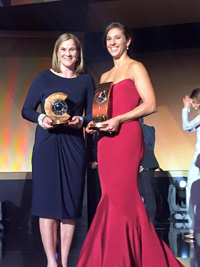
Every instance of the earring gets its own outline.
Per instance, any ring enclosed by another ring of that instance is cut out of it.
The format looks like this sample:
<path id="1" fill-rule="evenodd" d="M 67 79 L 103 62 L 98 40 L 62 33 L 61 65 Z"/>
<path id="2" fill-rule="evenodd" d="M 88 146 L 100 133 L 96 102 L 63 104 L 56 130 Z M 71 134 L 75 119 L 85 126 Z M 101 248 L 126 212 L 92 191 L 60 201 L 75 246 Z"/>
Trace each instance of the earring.
<path id="1" fill-rule="evenodd" d="M 127 51 L 129 48 L 129 46 L 127 46 Z"/>
<path id="2" fill-rule="evenodd" d="M 58 58 L 58 62 L 60 62 L 59 56 Z"/>

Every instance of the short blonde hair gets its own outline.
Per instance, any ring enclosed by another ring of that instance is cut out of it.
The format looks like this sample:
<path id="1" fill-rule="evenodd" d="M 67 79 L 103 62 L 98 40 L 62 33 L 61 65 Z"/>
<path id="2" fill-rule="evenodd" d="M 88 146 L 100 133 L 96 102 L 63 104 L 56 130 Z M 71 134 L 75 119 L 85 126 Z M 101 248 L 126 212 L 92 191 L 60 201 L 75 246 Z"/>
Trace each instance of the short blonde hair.
<path id="1" fill-rule="evenodd" d="M 79 74 L 83 73 L 84 69 L 82 68 L 84 67 L 83 60 L 83 55 L 82 46 L 79 40 L 74 34 L 70 33 L 63 33 L 56 41 L 54 47 L 52 59 L 52 69 L 56 72 L 60 73 L 61 72 L 60 67 L 60 62 L 59 64 L 57 53 L 60 46 L 63 42 L 68 40 L 71 39 L 75 42 L 76 48 L 79 52 L 79 57 L 76 63 L 75 68 L 75 74 L 79 75 Z"/>

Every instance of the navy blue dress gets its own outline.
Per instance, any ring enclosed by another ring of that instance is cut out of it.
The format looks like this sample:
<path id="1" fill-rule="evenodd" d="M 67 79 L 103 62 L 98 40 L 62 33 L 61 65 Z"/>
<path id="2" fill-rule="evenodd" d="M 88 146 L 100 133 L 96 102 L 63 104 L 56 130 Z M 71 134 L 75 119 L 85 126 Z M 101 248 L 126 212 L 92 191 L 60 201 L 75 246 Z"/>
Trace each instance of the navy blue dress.
<path id="1" fill-rule="evenodd" d="M 33 190 L 32 205 L 32 214 L 36 216 L 49 218 L 62 219 L 74 219 L 81 216 L 85 174 L 86 156 L 85 143 L 83 133 L 83 129 L 74 129 L 66 126 L 60 125 L 52 130 L 44 130 L 39 124 L 36 129 L 35 140 L 32 158 Z M 94 92 L 94 83 L 91 77 L 87 74 L 82 74 L 75 78 L 64 78 L 57 75 L 49 70 L 44 70 L 36 78 L 31 87 L 28 94 L 22 110 L 22 116 L 28 120 L 37 123 L 39 114 L 36 110 L 41 103 L 41 112 L 45 114 L 44 107 L 44 103 L 46 98 L 53 93 L 58 92 L 65 92 L 68 96 L 67 100 L 69 108 L 69 114 L 72 116 L 77 115 L 81 116 L 85 111 L 84 122 L 85 126 L 92 118 L 92 104 Z"/>

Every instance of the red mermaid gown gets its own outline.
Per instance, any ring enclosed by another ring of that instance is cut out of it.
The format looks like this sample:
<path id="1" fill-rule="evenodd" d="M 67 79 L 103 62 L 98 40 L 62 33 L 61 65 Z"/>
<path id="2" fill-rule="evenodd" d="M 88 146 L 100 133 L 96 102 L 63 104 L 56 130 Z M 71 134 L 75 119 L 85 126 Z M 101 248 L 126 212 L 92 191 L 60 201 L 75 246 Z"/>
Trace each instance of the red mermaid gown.
<path id="1" fill-rule="evenodd" d="M 131 122 L 122 124 L 119 133 L 115 135 L 108 135 L 102 134 L 98 143 L 98 159 L 99 173 L 102 190 L 102 196 L 91 226 L 87 235 L 80 254 L 77 267 L 179 267 L 184 265 L 177 261 L 168 247 L 157 235 L 152 224 L 148 218 L 138 190 L 138 175 L 139 167 L 143 154 L 143 137 L 139 122 L 136 120 Z M 113 117 L 127 112 L 135 108 L 140 103 L 140 98 L 133 81 L 130 79 L 126 79 L 119 82 L 113 86 L 111 96 L 112 106 L 110 115 Z"/>

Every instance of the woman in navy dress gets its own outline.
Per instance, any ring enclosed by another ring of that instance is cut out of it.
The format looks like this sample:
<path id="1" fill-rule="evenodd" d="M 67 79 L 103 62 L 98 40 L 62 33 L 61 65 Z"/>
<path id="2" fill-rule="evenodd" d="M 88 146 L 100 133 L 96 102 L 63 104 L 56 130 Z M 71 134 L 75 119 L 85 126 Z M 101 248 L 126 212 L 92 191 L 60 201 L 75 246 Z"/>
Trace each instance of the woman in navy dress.
<path id="1" fill-rule="evenodd" d="M 31 86 L 22 110 L 22 116 L 28 120 L 38 124 L 36 132 L 32 158 L 33 190 L 32 205 L 32 214 L 39 217 L 40 232 L 48 263 L 47 266 L 52 267 L 58 266 L 67 267 L 67 261 L 71 243 L 75 228 L 76 219 L 81 216 L 85 174 L 86 153 L 83 132 L 83 128 L 92 118 L 91 114 L 94 91 L 94 84 L 92 78 L 88 75 L 83 73 L 83 59 L 82 48 L 79 40 L 75 35 L 66 33 L 60 36 L 56 41 L 53 53 L 52 64 L 52 69 L 40 72 Z M 44 107 L 45 99 L 55 92 L 62 92 L 67 94 L 68 113 L 71 117 L 67 124 L 62 124 L 56 127 L 51 124 L 52 120 L 45 113 Z M 57 263 L 55 256 L 57 239 L 59 239 L 59 259 Z M 38 113 L 37 109 L 40 104 L 42 113 Z M 59 234 L 56 233 L 59 228 Z M 85 116 L 81 117 L 84 112 Z"/>

